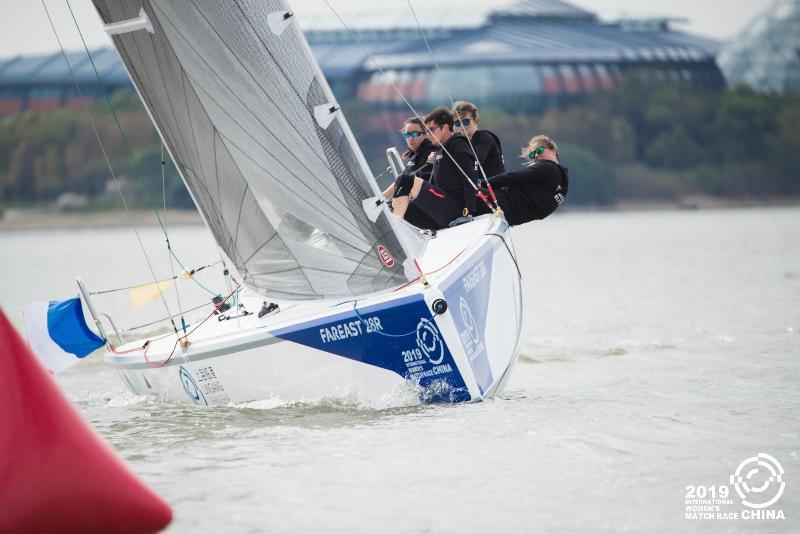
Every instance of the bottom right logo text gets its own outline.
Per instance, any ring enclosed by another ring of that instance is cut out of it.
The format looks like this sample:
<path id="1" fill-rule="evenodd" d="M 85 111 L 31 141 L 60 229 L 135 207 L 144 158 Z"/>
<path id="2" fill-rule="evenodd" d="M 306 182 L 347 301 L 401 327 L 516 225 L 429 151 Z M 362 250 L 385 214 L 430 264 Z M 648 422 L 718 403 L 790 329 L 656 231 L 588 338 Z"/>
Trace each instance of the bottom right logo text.
<path id="1" fill-rule="evenodd" d="M 687 485 L 685 499 L 685 519 L 690 520 L 785 520 L 785 513 L 777 506 L 786 486 L 783 467 L 773 456 L 763 453 L 757 455 L 743 460 L 729 478 L 729 484 L 709 485 Z"/>

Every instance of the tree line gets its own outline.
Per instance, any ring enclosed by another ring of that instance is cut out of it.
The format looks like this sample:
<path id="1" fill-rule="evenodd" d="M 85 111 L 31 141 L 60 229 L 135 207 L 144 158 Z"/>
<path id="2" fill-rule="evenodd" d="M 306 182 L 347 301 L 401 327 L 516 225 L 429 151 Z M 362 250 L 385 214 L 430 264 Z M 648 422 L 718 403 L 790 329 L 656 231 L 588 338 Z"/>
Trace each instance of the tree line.
<path id="1" fill-rule="evenodd" d="M 586 97 L 577 103 L 532 114 L 481 109 L 481 125 L 497 133 L 502 141 L 509 169 L 520 167 L 519 149 L 535 134 L 545 133 L 557 140 L 563 164 L 571 170 L 570 205 L 610 205 L 620 201 L 672 201 L 698 194 L 730 199 L 745 198 L 766 201 L 800 194 L 800 98 L 789 95 L 760 94 L 743 87 L 713 91 L 701 91 L 674 85 L 655 87 L 632 75 L 613 90 Z M 47 114 L 23 113 L 0 122 L 0 207 L 48 204 L 67 191 L 88 196 L 97 210 L 120 207 L 107 164 L 86 113 L 67 109 Z M 141 208 L 162 200 L 161 147 L 155 130 L 133 91 L 121 89 L 111 98 L 131 150 L 130 153 L 105 102 L 98 102 L 91 106 L 97 129 L 109 159 L 123 186 L 128 203 Z M 402 147 L 402 138 L 362 133 L 376 112 L 361 103 L 352 102 L 342 105 L 376 175 L 386 167 L 384 153 L 388 141 Z M 166 202 L 173 207 L 192 207 L 192 203 L 171 162 L 166 167 Z"/>

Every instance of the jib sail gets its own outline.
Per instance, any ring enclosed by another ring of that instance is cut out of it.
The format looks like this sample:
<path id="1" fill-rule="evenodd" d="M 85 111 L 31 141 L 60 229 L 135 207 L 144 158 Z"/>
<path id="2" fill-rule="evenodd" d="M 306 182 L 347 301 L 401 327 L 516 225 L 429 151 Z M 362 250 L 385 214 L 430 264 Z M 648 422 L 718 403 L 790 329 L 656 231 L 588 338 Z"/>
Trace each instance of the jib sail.
<path id="1" fill-rule="evenodd" d="M 362 201 L 377 194 L 377 185 L 286 2 L 273 0 L 195 1 L 149 0 L 93 0 L 132 79 L 198 207 L 221 248 L 229 256 L 250 288 L 270 297 L 300 300 L 363 294 L 406 282 L 403 265 L 408 256 L 384 210 L 374 223 L 363 212 Z"/>

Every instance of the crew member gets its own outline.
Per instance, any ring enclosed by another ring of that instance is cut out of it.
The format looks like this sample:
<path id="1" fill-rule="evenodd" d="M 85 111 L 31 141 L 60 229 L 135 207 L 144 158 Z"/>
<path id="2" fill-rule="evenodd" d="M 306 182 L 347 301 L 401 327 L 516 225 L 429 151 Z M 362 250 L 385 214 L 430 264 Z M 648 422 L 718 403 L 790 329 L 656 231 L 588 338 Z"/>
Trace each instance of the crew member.
<path id="1" fill-rule="evenodd" d="M 563 203 L 568 191 L 568 170 L 561 166 L 556 143 L 549 136 L 539 135 L 532 138 L 521 154 L 528 162 L 522 170 L 509 172 L 492 177 L 488 180 L 494 190 L 498 203 L 508 222 L 512 226 L 546 218 Z M 477 205 L 477 214 L 489 213 L 489 209 L 480 201 Z M 489 190 L 483 189 L 477 194 L 485 198 L 489 197 Z"/>
<path id="2" fill-rule="evenodd" d="M 400 132 L 404 138 L 408 147 L 407 151 L 403 153 L 402 157 L 406 161 L 405 165 L 404 174 L 408 174 L 412 176 L 417 176 L 428 182 L 431 175 L 433 163 L 428 160 L 432 160 L 432 155 L 435 151 L 436 147 L 428 138 L 423 120 L 417 116 L 406 119 Z M 395 183 L 392 183 L 387 189 L 383 191 L 384 198 L 390 198 L 394 195 L 395 189 Z"/>
<path id="3" fill-rule="evenodd" d="M 487 178 L 504 173 L 505 169 L 503 154 L 500 140 L 493 132 L 483 129 L 478 129 L 480 118 L 476 106 L 470 102 L 459 101 L 454 103 L 452 111 L 455 126 L 458 131 L 469 138 L 477 157 L 477 161 L 483 169 Z M 484 177 L 477 165 L 473 172 L 477 182 Z"/>
<path id="4" fill-rule="evenodd" d="M 402 156 L 406 161 L 405 173 L 420 177 L 425 181 L 429 181 L 432 170 L 432 164 L 428 164 L 428 158 L 431 153 L 435 152 L 436 147 L 428 138 L 423 121 L 420 117 L 415 116 L 406 119 L 401 132 L 409 149 Z"/>
<path id="5" fill-rule="evenodd" d="M 469 176 L 475 164 L 475 159 L 466 138 L 454 133 L 454 121 L 449 109 L 440 106 L 425 117 L 425 124 L 431 138 L 439 148 L 435 153 L 430 183 L 406 173 L 397 178 L 393 194 L 393 213 L 422 229 L 436 230 L 447 227 L 449 223 L 474 209 L 476 200 L 474 190 L 469 182 Z M 383 193 L 386 198 L 390 196 L 387 191 Z"/>

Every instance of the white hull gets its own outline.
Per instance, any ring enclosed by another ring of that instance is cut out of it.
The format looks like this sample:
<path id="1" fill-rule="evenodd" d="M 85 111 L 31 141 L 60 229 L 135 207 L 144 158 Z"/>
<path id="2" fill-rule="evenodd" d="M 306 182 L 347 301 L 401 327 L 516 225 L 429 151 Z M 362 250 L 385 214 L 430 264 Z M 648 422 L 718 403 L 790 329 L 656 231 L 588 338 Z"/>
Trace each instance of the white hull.
<path id="1" fill-rule="evenodd" d="M 517 357 L 522 318 L 521 286 L 506 222 L 487 215 L 465 225 L 439 232 L 418 262 L 427 274 L 428 288 L 420 281 L 398 290 L 390 290 L 346 302 L 322 302 L 282 305 L 278 314 L 260 319 L 253 315 L 221 321 L 213 317 L 190 334 L 188 347 L 174 350 L 175 335 L 151 343 L 145 356 L 141 341 L 121 347 L 105 357 L 135 394 L 150 394 L 207 405 L 278 399 L 282 402 L 313 402 L 322 399 L 344 398 L 373 405 L 392 405 L 412 395 L 426 401 L 461 402 L 497 395 Z M 249 311 L 259 310 L 262 299 L 257 295 L 244 295 L 241 300 Z M 439 298 L 447 303 L 447 311 L 435 316 L 431 309 Z"/>

